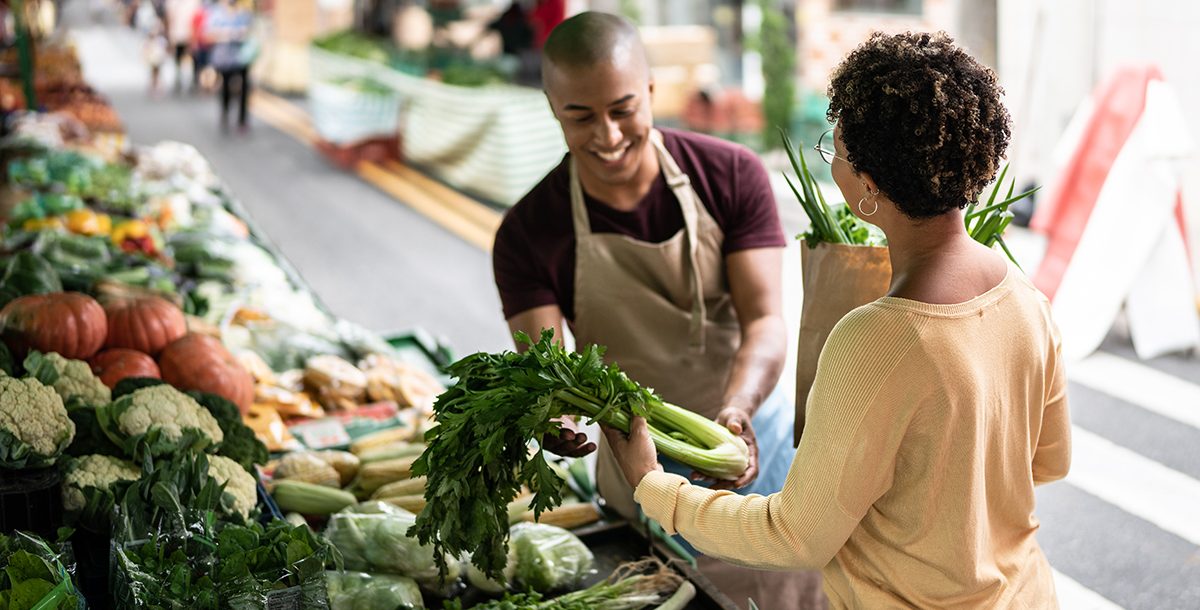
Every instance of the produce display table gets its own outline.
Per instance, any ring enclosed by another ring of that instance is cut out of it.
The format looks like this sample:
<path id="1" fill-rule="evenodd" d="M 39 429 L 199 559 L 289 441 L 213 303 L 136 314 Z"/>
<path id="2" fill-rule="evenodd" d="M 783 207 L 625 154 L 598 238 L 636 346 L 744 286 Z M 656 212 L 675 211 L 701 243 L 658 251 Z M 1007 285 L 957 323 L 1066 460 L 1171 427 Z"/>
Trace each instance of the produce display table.
<path id="1" fill-rule="evenodd" d="M 328 52 L 315 46 L 310 49 L 311 83 L 320 83 L 355 77 L 372 79 L 394 90 L 401 96 L 401 113 L 402 155 L 406 162 L 419 166 L 455 188 L 486 200 L 507 206 L 512 205 L 560 161 L 566 150 L 560 130 L 541 90 L 513 85 L 455 86 L 401 72 L 382 64 Z"/>

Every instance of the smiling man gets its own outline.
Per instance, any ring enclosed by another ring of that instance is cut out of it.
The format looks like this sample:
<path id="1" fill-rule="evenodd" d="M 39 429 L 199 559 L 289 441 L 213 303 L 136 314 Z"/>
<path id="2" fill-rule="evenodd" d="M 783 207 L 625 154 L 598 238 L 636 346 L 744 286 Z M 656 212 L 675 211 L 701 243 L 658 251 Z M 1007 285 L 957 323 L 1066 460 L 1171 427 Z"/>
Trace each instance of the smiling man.
<path id="1" fill-rule="evenodd" d="M 588 11 L 566 20 L 551 33 L 543 52 L 543 84 L 569 150 L 564 160 L 507 213 L 494 242 L 494 273 L 509 327 L 535 336 L 545 327 L 561 335 L 565 321 L 579 344 L 596 343 L 607 347 L 606 359 L 670 401 L 726 425 L 751 446 L 751 466 L 739 480 L 715 482 L 714 486 L 763 495 L 782 489 L 793 454 L 791 439 L 793 410 L 781 393 L 775 391 L 786 356 L 786 331 L 781 302 L 782 251 L 786 244 L 765 169 L 753 154 L 741 146 L 706 136 L 654 127 L 651 111 L 653 85 L 645 51 L 635 27 L 620 17 Z M 808 608 L 824 603 L 816 575 L 753 572 L 702 557 L 702 571 L 742 606 L 751 595 L 765 608 Z M 611 451 L 600 439 L 597 484 L 608 506 L 630 519 L 636 516 L 636 504 Z M 548 450 L 579 457 L 598 447 L 569 420 L 560 438 L 547 440 Z M 687 476 L 691 470 L 666 458 L 664 468 Z"/>

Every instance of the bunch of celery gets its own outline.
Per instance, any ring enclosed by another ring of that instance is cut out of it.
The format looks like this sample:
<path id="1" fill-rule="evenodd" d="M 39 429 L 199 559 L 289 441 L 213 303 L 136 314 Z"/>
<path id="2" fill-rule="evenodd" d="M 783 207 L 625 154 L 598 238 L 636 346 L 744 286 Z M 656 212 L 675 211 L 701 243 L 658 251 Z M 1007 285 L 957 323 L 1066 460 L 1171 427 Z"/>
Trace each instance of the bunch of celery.
<path id="1" fill-rule="evenodd" d="M 452 364 L 448 370 L 458 381 L 437 399 L 434 409 L 438 425 L 426 434 L 428 447 L 412 467 L 412 476 L 426 476 L 425 505 L 410 533 L 424 544 L 433 544 L 436 558 L 471 553 L 476 566 L 492 578 L 506 565 L 505 539 L 508 533 L 508 504 L 524 486 L 532 492 L 531 506 L 535 515 L 561 504 L 563 481 L 539 451 L 529 451 L 533 443 L 541 444 L 546 435 L 558 435 L 561 426 L 555 419 L 565 415 L 580 416 L 628 432 L 632 416 L 645 416 L 658 451 L 715 478 L 736 479 L 748 466 L 748 449 L 743 440 L 709 419 L 663 401 L 650 390 L 640 386 L 613 365 L 603 364 L 603 348 L 593 345 L 572 353 L 553 341 L 553 332 L 546 330 L 536 342 L 519 332 L 516 339 L 529 345 L 525 352 L 477 353 Z"/>

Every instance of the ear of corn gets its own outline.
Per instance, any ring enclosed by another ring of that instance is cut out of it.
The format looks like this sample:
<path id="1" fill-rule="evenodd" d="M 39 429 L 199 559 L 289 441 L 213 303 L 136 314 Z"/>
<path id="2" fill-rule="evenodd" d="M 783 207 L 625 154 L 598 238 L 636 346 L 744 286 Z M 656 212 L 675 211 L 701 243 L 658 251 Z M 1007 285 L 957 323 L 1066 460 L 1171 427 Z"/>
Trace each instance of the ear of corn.
<path id="1" fill-rule="evenodd" d="M 328 487 L 337 488 L 341 486 L 340 476 L 337 470 L 332 466 L 312 452 L 306 451 L 297 451 L 285 455 L 280 461 L 274 472 L 275 479 L 300 481 Z"/>
<path id="2" fill-rule="evenodd" d="M 276 482 L 272 490 L 272 496 L 281 510 L 285 512 L 295 512 L 304 515 L 329 515 L 354 504 L 358 501 L 353 494 L 337 489 L 295 480 L 284 479 Z"/>
<path id="3" fill-rule="evenodd" d="M 411 443 L 400 441 L 371 447 L 358 454 L 357 454 L 361 462 L 365 463 L 420 455 L 425 450 L 426 445 L 422 443 Z"/>
<path id="4" fill-rule="evenodd" d="M 520 520 L 558 526 L 565 529 L 572 529 L 593 523 L 599 520 L 601 515 L 592 503 L 583 502 L 564 504 L 542 513 L 535 521 L 533 511 L 527 511 L 521 515 Z"/>
<path id="5" fill-rule="evenodd" d="M 412 495 L 424 493 L 426 484 L 426 477 L 416 477 L 392 482 L 382 486 L 373 493 L 371 499 L 386 499 L 391 497 Z"/>
<path id="6" fill-rule="evenodd" d="M 367 463 L 361 466 L 356 480 L 353 486 L 355 493 L 365 498 L 369 496 L 386 484 L 405 479 L 410 477 L 413 463 L 417 460 L 417 456 L 411 456 Z"/>
<path id="7" fill-rule="evenodd" d="M 360 455 L 364 452 L 372 448 L 397 442 L 409 442 L 413 440 L 414 429 L 404 427 L 395 427 L 365 435 L 354 441 L 350 446 L 350 451 L 356 455 Z"/>
<path id="8" fill-rule="evenodd" d="M 382 501 L 406 510 L 415 514 L 419 513 L 426 507 L 426 501 L 423 495 L 418 494 L 414 495 L 396 496 L 383 499 Z"/>
<path id="9" fill-rule="evenodd" d="M 357 475 L 360 464 L 360 459 L 355 455 L 349 452 L 332 450 L 316 451 L 315 455 L 334 469 L 339 474 L 339 485 L 342 486 L 348 485 Z"/>

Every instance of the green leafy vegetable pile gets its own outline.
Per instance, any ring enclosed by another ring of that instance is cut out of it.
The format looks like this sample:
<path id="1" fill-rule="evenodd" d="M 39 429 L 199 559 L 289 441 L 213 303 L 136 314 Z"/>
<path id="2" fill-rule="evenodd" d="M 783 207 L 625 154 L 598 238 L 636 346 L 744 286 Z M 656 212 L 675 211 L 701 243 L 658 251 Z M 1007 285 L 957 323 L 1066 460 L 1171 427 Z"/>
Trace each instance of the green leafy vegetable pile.
<path id="1" fill-rule="evenodd" d="M 0 607 L 9 610 L 75 610 L 81 607 L 81 598 L 61 555 L 43 540 L 35 535 L 22 532 L 15 532 L 10 535 L 0 534 Z"/>

